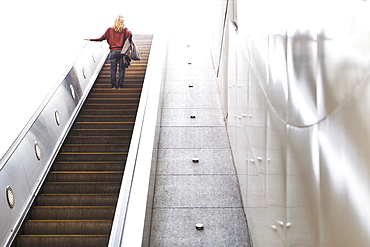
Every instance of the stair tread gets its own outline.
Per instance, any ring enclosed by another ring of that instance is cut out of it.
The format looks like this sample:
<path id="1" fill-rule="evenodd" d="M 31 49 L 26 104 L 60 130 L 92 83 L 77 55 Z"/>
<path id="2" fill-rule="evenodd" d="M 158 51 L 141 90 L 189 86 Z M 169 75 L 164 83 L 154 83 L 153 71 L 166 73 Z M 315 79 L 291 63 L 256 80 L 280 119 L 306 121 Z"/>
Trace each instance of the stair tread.
<path id="1" fill-rule="evenodd" d="M 56 235 L 40 235 L 42 234 L 34 235 L 28 235 L 24 234 L 26 235 L 22 235 L 20 236 L 27 237 L 61 237 L 65 236 L 74 237 L 72 236 L 79 237 L 83 236 L 87 237 L 91 237 L 93 236 L 95 237 L 102 236 L 106 237 L 104 236 L 108 236 L 110 235 L 98 234 L 100 235 L 92 234 L 94 235 L 89 234 L 91 235 L 83 234 L 79 235 L 73 234 L 74 235 L 70 234 Z"/>
<path id="2" fill-rule="evenodd" d="M 27 220 L 27 222 L 62 222 L 60 223 L 65 222 L 113 222 L 113 220 Z"/>
<path id="3" fill-rule="evenodd" d="M 84 184 L 111 184 L 115 182 L 100 182 L 102 181 L 98 182 L 67 182 L 63 181 L 61 182 L 57 182 L 51 181 L 53 182 L 47 182 L 45 183 L 52 184 L 75 184 L 79 185 Z"/>
<path id="4" fill-rule="evenodd" d="M 34 208 L 39 209 L 50 209 L 48 208 L 55 209 L 69 209 L 67 208 L 73 209 L 77 208 L 78 209 L 108 209 L 115 208 L 115 206 L 83 206 L 51 206 L 39 206 L 35 205 Z"/>
<path id="5" fill-rule="evenodd" d="M 117 195 L 116 193 L 43 193 L 42 196 L 108 196 Z"/>
<path id="6" fill-rule="evenodd" d="M 94 174 L 98 173 L 101 174 L 107 174 L 112 173 L 116 174 L 119 173 L 123 173 L 123 171 L 52 171 L 49 173 L 58 174 L 70 174 L 68 173 L 73 174 L 79 173 Z"/>

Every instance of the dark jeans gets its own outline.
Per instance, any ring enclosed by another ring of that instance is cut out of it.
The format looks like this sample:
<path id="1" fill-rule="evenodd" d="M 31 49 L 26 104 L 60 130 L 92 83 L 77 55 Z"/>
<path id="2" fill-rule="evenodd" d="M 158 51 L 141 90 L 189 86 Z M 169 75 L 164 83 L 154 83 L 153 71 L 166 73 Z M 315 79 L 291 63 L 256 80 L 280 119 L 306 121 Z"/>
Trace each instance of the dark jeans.
<path id="1" fill-rule="evenodd" d="M 122 87 L 124 82 L 125 74 L 125 66 L 123 60 L 123 55 L 121 55 L 121 50 L 114 50 L 109 53 L 110 64 L 110 78 L 112 86 L 118 87 Z M 119 73 L 118 82 L 116 78 L 117 69 L 117 64 L 119 67 Z"/>

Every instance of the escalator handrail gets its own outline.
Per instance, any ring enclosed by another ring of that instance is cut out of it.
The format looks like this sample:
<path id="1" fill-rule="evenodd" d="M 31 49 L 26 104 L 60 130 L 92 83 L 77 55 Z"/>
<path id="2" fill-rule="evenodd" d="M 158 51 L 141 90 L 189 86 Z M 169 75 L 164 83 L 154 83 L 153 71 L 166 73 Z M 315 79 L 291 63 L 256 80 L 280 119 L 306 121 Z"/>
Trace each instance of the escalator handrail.
<path id="1" fill-rule="evenodd" d="M 130 246 L 141 246 L 148 230 L 147 220 L 148 214 L 147 208 L 151 206 L 152 201 L 151 196 L 153 173 L 153 161 L 156 162 L 156 148 L 159 126 L 161 102 L 161 91 L 164 73 L 163 72 L 166 55 L 167 37 L 164 35 L 154 35 L 153 38 L 140 100 L 126 164 L 124 176 L 122 182 L 114 219 L 109 242 L 109 246 L 115 247 L 130 243 Z"/>

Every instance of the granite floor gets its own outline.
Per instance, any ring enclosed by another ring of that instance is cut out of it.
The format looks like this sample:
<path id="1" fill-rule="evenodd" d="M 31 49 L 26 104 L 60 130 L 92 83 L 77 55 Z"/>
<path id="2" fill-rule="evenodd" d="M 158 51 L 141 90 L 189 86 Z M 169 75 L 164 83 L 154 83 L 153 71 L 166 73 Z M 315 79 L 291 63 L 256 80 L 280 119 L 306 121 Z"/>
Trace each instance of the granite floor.
<path id="1" fill-rule="evenodd" d="M 168 52 L 162 113 L 162 119 L 155 190 L 151 237 L 151 246 L 213 246 L 249 246 L 247 224 L 242 205 L 239 188 L 232 157 L 217 88 L 211 54 L 205 38 L 196 41 L 174 34 L 169 36 Z M 196 227 L 200 222 L 204 228 Z"/>

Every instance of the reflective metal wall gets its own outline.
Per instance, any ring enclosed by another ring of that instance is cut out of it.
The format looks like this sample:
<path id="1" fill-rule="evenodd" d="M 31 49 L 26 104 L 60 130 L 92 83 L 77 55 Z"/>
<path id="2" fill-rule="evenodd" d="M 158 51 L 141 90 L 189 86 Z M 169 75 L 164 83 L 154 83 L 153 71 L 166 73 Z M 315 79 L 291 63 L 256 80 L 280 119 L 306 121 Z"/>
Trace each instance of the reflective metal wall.
<path id="1" fill-rule="evenodd" d="M 335 9 L 329 5 L 311 5 L 291 6 L 288 11 L 283 4 L 265 2 L 254 6 L 252 1 L 238 1 L 238 30 L 229 22 L 223 49 L 227 49 L 227 56 L 223 56 L 220 65 L 219 85 L 223 95 L 227 92 L 227 98 L 224 102 L 231 145 L 238 174 L 247 219 L 255 247 L 294 246 L 331 247 L 370 246 L 370 37 L 370 9 L 367 3 L 358 1 L 338 2 Z"/>
<path id="2" fill-rule="evenodd" d="M 105 62 L 108 51 L 106 46 L 99 43 L 90 43 L 81 51 L 80 55 L 74 64 L 66 74 L 45 99 L 8 151 L 1 160 L 0 165 L 0 208 L 0 246 L 10 246 L 37 194 L 57 154 L 60 147 L 70 128 L 101 69 Z M 9 115 L 4 120 L 9 120 Z M 28 102 L 22 102 L 24 105 Z"/>

